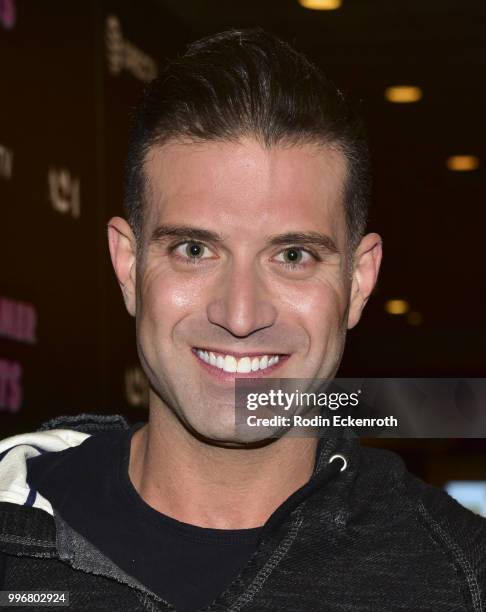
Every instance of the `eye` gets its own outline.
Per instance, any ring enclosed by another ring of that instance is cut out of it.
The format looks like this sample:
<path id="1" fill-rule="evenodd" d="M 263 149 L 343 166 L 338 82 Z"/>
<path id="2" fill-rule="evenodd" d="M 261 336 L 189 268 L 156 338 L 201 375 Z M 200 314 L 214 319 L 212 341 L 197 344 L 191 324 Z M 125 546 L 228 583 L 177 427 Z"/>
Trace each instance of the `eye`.
<path id="1" fill-rule="evenodd" d="M 194 241 L 186 241 L 177 245 L 176 245 L 171 249 L 176 255 L 179 258 L 187 263 L 192 263 L 197 264 L 199 260 L 209 259 L 210 258 L 204 255 L 210 252 L 207 246 L 202 243 Z"/>
<path id="2" fill-rule="evenodd" d="M 278 256 L 284 258 L 278 262 L 281 263 L 287 267 L 291 268 L 304 267 L 309 264 L 313 260 L 317 260 L 316 256 L 309 251 L 305 249 L 298 247 L 290 247 L 283 250 Z"/>

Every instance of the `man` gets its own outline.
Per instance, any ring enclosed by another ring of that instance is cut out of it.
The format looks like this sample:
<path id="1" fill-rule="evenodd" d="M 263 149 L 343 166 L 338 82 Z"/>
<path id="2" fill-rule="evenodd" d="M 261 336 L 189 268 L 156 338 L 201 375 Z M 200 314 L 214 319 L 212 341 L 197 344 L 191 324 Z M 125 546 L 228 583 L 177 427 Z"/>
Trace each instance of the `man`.
<path id="1" fill-rule="evenodd" d="M 445 493 L 412 477 L 394 453 L 362 448 L 355 439 L 345 437 L 309 438 L 281 435 L 247 442 L 235 428 L 234 395 L 236 378 L 332 378 L 338 369 L 347 330 L 356 324 L 377 280 L 381 257 L 381 238 L 375 233 L 364 234 L 369 183 L 366 146 L 359 123 L 342 96 L 312 64 L 281 41 L 259 30 L 226 32 L 192 44 L 185 56 L 170 63 L 158 81 L 150 85 L 135 115 L 127 167 L 127 221 L 116 216 L 108 224 L 109 249 L 128 312 L 135 317 L 139 358 L 150 382 L 149 421 L 129 428 L 121 417 L 81 417 L 55 420 L 35 433 L 18 436 L 0 443 L 1 552 L 4 590 L 68 590 L 73 609 L 173 610 L 478 611 L 486 609 L 486 522 L 452 501 Z"/>

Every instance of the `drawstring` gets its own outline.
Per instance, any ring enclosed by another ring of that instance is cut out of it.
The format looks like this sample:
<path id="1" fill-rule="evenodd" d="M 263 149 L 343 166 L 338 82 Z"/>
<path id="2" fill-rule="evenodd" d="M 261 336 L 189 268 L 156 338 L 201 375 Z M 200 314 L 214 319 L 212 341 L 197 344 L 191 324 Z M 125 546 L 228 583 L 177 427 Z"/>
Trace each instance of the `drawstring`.
<path id="1" fill-rule="evenodd" d="M 308 482 L 291 495 L 282 505 L 277 508 L 264 525 L 259 536 L 260 543 L 264 538 L 278 527 L 292 511 L 306 499 L 311 496 L 314 491 L 333 478 L 340 472 L 344 471 L 347 467 L 348 462 L 344 456 L 340 454 L 333 454 L 330 458 L 326 467 L 324 468 Z"/>

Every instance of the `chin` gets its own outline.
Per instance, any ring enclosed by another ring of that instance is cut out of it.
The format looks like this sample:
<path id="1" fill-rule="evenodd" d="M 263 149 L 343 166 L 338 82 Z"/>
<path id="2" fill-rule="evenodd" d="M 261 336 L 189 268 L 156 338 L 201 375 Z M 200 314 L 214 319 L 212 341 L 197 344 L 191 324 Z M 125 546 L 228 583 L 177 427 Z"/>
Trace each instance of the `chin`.
<path id="1" fill-rule="evenodd" d="M 186 429 L 196 438 L 202 442 L 212 446 L 229 447 L 239 447 L 258 446 L 265 445 L 272 442 L 279 435 L 273 430 L 262 431 L 262 428 L 255 428 L 240 426 L 235 426 L 234 420 L 230 423 L 226 424 L 219 423 L 211 425 L 192 422 L 193 423 L 185 423 Z"/>

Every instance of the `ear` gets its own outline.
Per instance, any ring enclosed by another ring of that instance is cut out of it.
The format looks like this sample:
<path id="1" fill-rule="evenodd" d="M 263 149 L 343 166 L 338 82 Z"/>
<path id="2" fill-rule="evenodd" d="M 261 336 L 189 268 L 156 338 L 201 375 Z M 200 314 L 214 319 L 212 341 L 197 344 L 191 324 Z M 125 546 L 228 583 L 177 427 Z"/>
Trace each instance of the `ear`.
<path id="1" fill-rule="evenodd" d="M 115 273 L 121 288 L 127 310 L 133 316 L 135 316 L 136 308 L 136 295 L 135 291 L 136 269 L 136 240 L 130 226 L 127 221 L 120 217 L 113 217 L 108 224 L 108 241 L 111 258 Z"/>
<path id="2" fill-rule="evenodd" d="M 382 241 L 380 236 L 375 233 L 371 233 L 364 236 L 354 255 L 350 304 L 348 315 L 348 330 L 356 325 L 360 319 L 362 311 L 374 288 L 378 277 L 382 256 Z"/>

